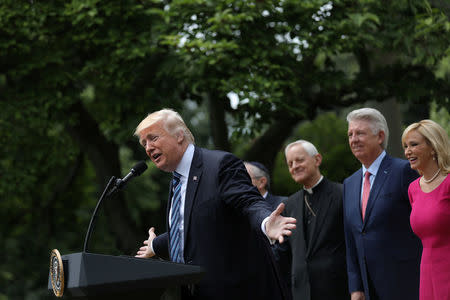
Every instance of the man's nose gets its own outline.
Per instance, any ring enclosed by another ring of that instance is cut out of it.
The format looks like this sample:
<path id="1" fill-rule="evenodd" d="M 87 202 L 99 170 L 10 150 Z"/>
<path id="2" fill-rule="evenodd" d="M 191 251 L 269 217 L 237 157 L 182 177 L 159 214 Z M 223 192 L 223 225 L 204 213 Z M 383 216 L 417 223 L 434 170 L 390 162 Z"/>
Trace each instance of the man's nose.
<path id="1" fill-rule="evenodd" d="M 146 152 L 149 154 L 150 154 L 150 153 L 154 148 L 152 144 L 151 143 L 147 143 L 145 147 Z"/>

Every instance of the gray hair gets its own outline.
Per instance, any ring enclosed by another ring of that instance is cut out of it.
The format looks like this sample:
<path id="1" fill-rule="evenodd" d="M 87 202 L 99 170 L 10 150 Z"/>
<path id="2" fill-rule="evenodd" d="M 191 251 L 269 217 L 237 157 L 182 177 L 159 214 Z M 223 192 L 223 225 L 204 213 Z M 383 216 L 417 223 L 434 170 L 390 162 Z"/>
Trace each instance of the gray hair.
<path id="1" fill-rule="evenodd" d="M 351 111 L 347 116 L 347 122 L 357 121 L 360 120 L 367 121 L 370 125 L 373 134 L 377 134 L 381 131 L 385 132 L 384 133 L 385 137 L 381 145 L 383 149 L 387 148 L 389 136 L 389 131 L 386 120 L 382 114 L 378 110 L 371 108 L 363 108 Z"/>
<path id="2" fill-rule="evenodd" d="M 256 165 L 251 162 L 247 161 L 244 161 L 245 166 L 251 169 L 251 171 L 253 175 L 253 177 L 257 178 L 261 178 L 264 177 L 267 179 L 266 190 L 270 190 L 270 177 L 267 171 L 262 169 Z"/>
<path id="3" fill-rule="evenodd" d="M 148 114 L 148 116 L 140 122 L 135 131 L 134 135 L 139 136 L 140 132 L 146 128 L 160 121 L 163 121 L 163 126 L 166 131 L 173 135 L 178 131 L 182 132 L 188 143 L 194 144 L 194 138 L 191 132 L 184 122 L 180 115 L 175 111 L 171 109 L 164 109 Z"/>
<path id="4" fill-rule="evenodd" d="M 287 156 L 287 153 L 289 149 L 293 146 L 297 145 L 301 145 L 303 148 L 308 154 L 308 155 L 312 157 L 320 153 L 318 152 L 317 148 L 310 142 L 305 140 L 298 140 L 288 144 L 285 148 L 285 156 Z"/>

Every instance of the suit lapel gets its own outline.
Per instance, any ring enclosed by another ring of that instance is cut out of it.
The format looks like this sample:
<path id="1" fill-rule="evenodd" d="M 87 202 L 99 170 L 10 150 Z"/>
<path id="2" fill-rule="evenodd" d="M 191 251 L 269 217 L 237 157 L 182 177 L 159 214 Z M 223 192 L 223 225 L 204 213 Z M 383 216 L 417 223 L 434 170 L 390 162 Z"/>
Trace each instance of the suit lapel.
<path id="1" fill-rule="evenodd" d="M 195 147 L 194 154 L 188 178 L 185 198 L 184 219 L 184 237 L 185 245 L 188 240 L 187 236 L 191 219 L 192 208 L 197 190 L 201 177 L 203 169 L 202 166 L 203 165 L 202 160 L 202 154 L 199 148 Z"/>
<path id="2" fill-rule="evenodd" d="M 379 197 L 378 196 L 390 172 L 391 159 L 387 154 L 381 163 L 370 192 L 365 214 L 364 225 L 365 225 L 367 220 L 369 219 L 374 206 L 376 202 Z"/>
<path id="3" fill-rule="evenodd" d="M 351 214 L 356 214 L 359 216 L 357 219 L 359 222 L 359 226 L 362 227 L 363 223 L 362 219 L 361 200 L 362 177 L 362 168 L 355 174 L 356 178 L 349 181 L 348 182 L 348 186 L 349 184 L 348 190 L 350 193 L 351 197 L 349 202 L 349 207 L 353 207 L 354 209 Z"/>

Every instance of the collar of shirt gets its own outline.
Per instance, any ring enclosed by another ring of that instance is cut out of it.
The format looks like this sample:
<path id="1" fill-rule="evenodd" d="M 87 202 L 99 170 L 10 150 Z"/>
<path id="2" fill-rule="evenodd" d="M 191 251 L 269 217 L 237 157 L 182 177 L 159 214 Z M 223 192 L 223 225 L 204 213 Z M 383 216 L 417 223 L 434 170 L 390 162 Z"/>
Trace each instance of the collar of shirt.
<path id="1" fill-rule="evenodd" d="M 195 147 L 191 144 L 189 144 L 183 155 L 183 156 L 175 171 L 182 175 L 182 181 L 183 185 L 183 178 L 185 183 L 187 178 L 188 178 L 193 158 Z"/>
<path id="2" fill-rule="evenodd" d="M 305 188 L 304 186 L 304 190 L 308 192 L 310 194 L 314 193 L 313 192 L 313 190 L 323 179 L 323 175 L 321 175 L 321 176 L 314 186 L 313 186 L 310 188 Z"/>
<path id="3" fill-rule="evenodd" d="M 373 179 L 376 175 L 383 159 L 386 155 L 386 151 L 384 149 L 382 152 L 369 167 L 370 168 L 365 168 L 364 164 L 363 166 L 362 164 L 362 178 L 364 178 L 364 175 L 367 170 L 370 172 L 371 176 L 370 175 L 371 181 L 372 184 Z"/>
<path id="4" fill-rule="evenodd" d="M 386 155 L 386 151 L 384 149 L 383 151 L 369 167 L 370 168 L 365 168 L 364 164 L 363 166 L 362 164 L 362 177 L 361 188 L 360 199 L 362 200 L 363 189 L 365 172 L 369 171 L 371 175 L 369 176 L 370 184 L 371 188 L 372 186 L 375 178 L 380 166 L 382 161 Z"/>
<path id="5" fill-rule="evenodd" d="M 262 194 L 263 198 L 266 198 L 268 194 L 268 191 L 266 191 L 266 192 L 263 196 Z"/>

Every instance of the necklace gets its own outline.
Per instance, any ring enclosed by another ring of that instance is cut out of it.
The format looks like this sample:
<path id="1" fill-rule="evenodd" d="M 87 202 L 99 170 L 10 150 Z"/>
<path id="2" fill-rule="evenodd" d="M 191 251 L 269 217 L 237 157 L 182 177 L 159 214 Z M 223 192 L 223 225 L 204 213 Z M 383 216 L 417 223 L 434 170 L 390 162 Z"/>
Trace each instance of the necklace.
<path id="1" fill-rule="evenodd" d="M 422 176 L 422 178 L 425 183 L 429 183 L 431 182 L 437 177 L 441 170 L 441 168 L 439 168 L 435 174 L 434 174 L 432 178 L 428 180 L 424 178 L 426 177 Z"/>

